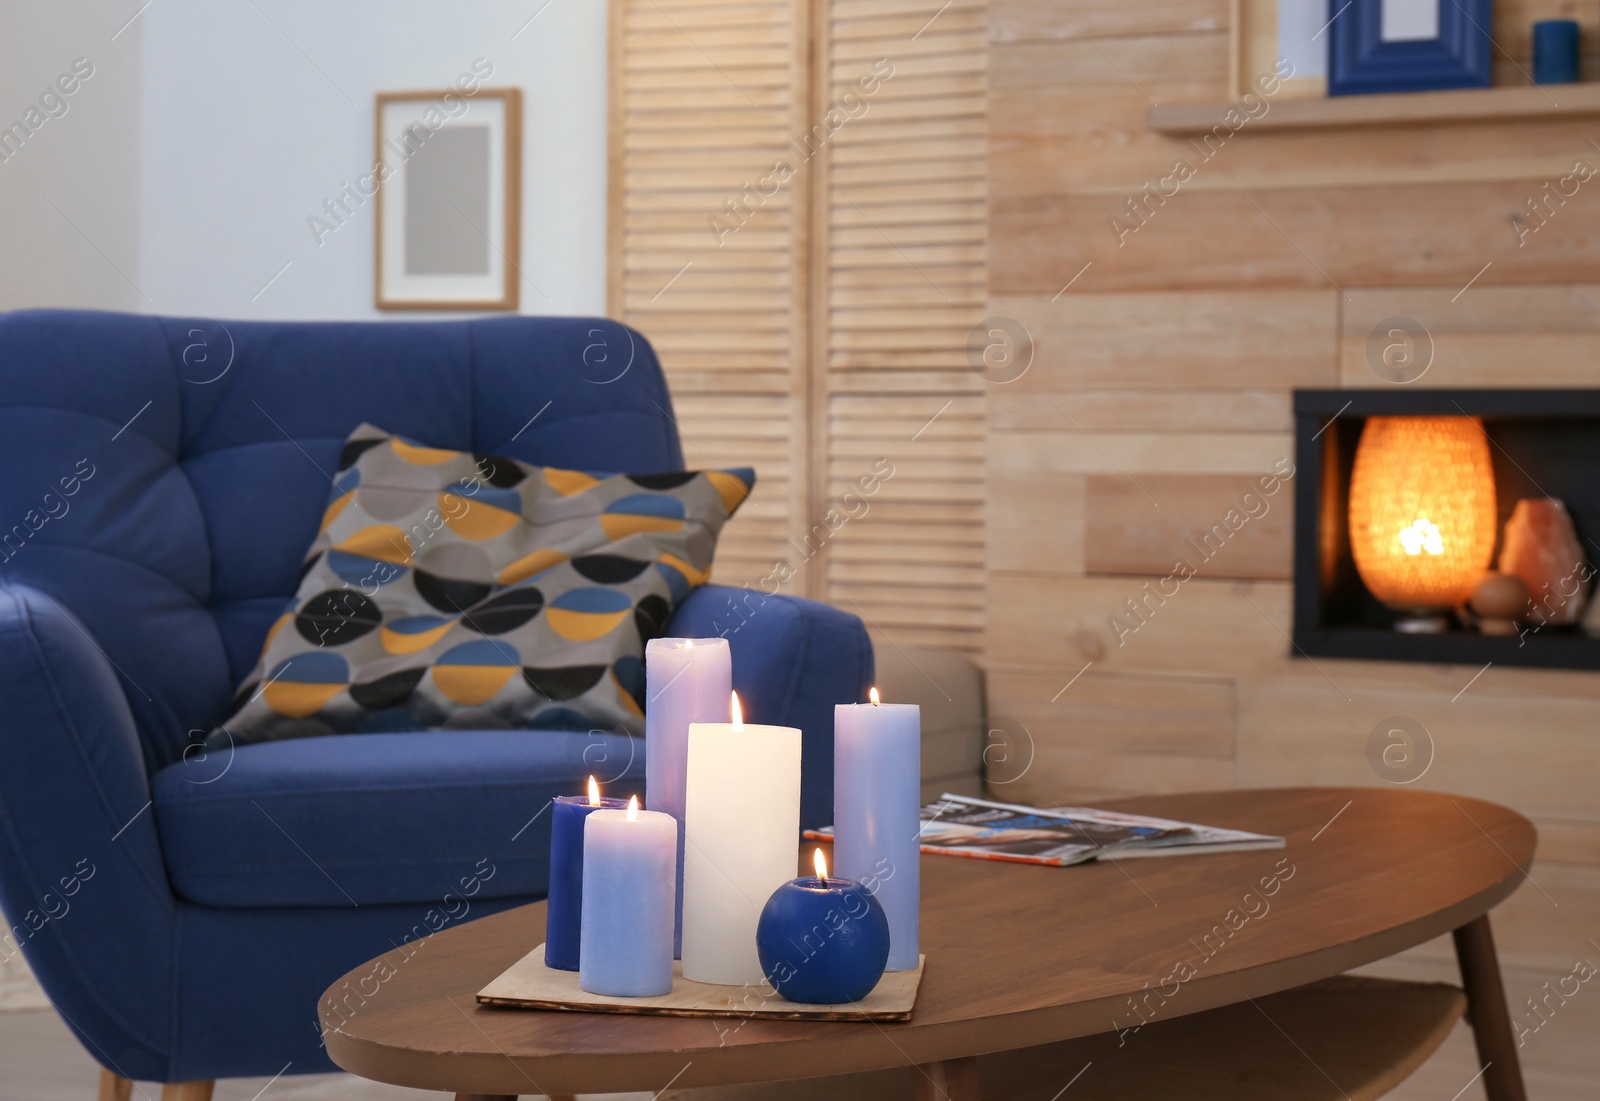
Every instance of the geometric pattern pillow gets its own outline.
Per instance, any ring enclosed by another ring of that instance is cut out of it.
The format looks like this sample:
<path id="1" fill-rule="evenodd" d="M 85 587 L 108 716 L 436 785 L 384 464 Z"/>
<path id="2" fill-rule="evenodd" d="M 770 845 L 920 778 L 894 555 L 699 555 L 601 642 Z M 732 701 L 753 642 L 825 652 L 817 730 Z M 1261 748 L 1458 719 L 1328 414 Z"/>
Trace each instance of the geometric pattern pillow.
<path id="1" fill-rule="evenodd" d="M 643 729 L 645 642 L 662 633 L 675 606 L 709 577 L 718 533 L 755 484 L 753 469 L 638 475 L 606 475 L 532 466 L 508 458 L 431 448 L 364 424 L 347 440 L 320 530 L 307 555 L 294 605 L 270 628 L 261 659 L 236 696 L 232 717 L 209 736 L 213 747 L 326 734 L 456 728 L 596 729 L 639 735 Z"/>

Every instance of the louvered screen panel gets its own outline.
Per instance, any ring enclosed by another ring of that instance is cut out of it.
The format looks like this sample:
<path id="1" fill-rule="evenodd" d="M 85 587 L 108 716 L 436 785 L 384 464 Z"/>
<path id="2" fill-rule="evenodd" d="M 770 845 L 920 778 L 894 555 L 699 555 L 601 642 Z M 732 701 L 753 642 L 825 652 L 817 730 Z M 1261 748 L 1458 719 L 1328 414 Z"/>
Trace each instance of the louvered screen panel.
<path id="1" fill-rule="evenodd" d="M 983 631 L 985 383 L 970 367 L 968 336 L 984 319 L 986 299 L 986 7 L 980 3 L 933 4 L 906 0 L 831 0 L 822 49 L 828 84 L 814 111 L 839 103 L 847 118 L 828 140 L 816 202 L 819 210 L 816 333 L 826 355 L 825 385 L 813 388 L 816 431 L 825 442 L 826 495 L 857 513 L 863 505 L 843 496 L 887 462 L 893 468 L 859 518 L 845 521 L 828 545 L 826 599 L 857 612 L 894 645 L 981 649 Z M 844 96 L 873 74 L 881 79 L 860 108 Z"/>
<path id="2" fill-rule="evenodd" d="M 752 465 L 758 472 L 757 490 L 722 535 L 714 572 L 719 583 L 759 585 L 779 560 L 797 560 L 787 540 L 802 530 L 808 497 L 807 336 L 805 227 L 810 193 L 789 143 L 807 109 L 809 15 L 804 0 L 735 3 L 730 0 L 613 0 L 611 106 L 611 312 L 648 335 L 666 368 L 689 468 Z M 780 184 L 772 166 L 785 158 L 797 171 Z M 786 592 L 807 592 L 804 574 L 783 587 Z M 745 193 L 745 183 L 774 194 Z"/>

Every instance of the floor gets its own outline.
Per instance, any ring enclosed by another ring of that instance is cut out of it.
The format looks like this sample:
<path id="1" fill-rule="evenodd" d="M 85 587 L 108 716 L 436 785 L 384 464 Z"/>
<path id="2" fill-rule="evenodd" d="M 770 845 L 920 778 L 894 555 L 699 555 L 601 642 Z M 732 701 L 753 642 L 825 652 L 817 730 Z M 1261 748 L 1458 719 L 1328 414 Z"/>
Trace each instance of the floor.
<path id="1" fill-rule="evenodd" d="M 1568 971 L 1507 966 L 1505 976 L 1513 1018 L 1528 1027 L 1521 1052 L 1530 1101 L 1589 1101 L 1596 1096 L 1600 1070 L 1600 988 L 1583 985 L 1541 1025 L 1525 1008 L 1526 1000 Z M 48 1010 L 0 1012 L 0 1101 L 90 1101 L 95 1095 L 98 1070 L 56 1016 Z M 216 1101 L 417 1101 L 446 1095 L 381 1085 L 342 1074 L 278 1079 L 235 1079 L 217 1084 Z M 1463 1023 L 1428 1063 L 1389 1097 L 1390 1101 L 1481 1101 L 1484 1097 L 1470 1031 Z M 1367 973 L 1423 980 L 1456 981 L 1453 964 L 1435 957 L 1413 955 L 1362 970 Z M 158 1101 L 159 1089 L 143 1084 L 133 1096 L 140 1101 Z M 652 1101 L 651 1094 L 606 1095 L 613 1101 Z"/>

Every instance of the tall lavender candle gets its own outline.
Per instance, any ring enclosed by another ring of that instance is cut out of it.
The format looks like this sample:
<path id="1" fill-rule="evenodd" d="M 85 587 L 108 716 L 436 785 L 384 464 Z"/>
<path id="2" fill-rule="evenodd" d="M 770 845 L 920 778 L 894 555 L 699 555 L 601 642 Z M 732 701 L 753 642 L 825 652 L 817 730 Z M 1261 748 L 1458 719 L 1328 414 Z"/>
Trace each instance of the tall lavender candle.
<path id="1" fill-rule="evenodd" d="M 651 810 L 670 814 L 678 823 L 674 933 L 674 955 L 681 956 L 683 895 L 685 797 L 688 753 L 688 730 L 690 723 L 728 723 L 732 692 L 730 647 L 726 639 L 657 638 L 646 645 L 646 804 Z"/>
<path id="2" fill-rule="evenodd" d="M 920 709 L 918 705 L 880 703 L 875 688 L 871 690 L 872 703 L 835 705 L 834 844 L 835 875 L 862 882 L 876 896 L 887 916 L 891 936 L 887 970 L 915 970 L 919 959 L 920 878 L 919 873 L 920 799 Z"/>

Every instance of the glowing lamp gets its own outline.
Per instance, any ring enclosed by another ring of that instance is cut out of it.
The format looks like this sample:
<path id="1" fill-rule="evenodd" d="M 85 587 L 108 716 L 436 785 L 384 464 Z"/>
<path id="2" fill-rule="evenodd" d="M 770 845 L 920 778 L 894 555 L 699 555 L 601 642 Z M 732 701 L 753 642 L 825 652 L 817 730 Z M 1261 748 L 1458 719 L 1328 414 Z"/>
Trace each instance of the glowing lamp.
<path id="1" fill-rule="evenodd" d="M 1413 617 L 1396 624 L 1402 630 L 1443 629 L 1443 619 L 1426 617 L 1464 603 L 1490 564 L 1496 539 L 1496 497 L 1488 439 L 1478 418 L 1463 416 L 1415 417 L 1382 416 L 1368 419 L 1356 450 L 1349 494 L 1349 532 L 1354 563 L 1363 582 L 1378 600 Z"/>

